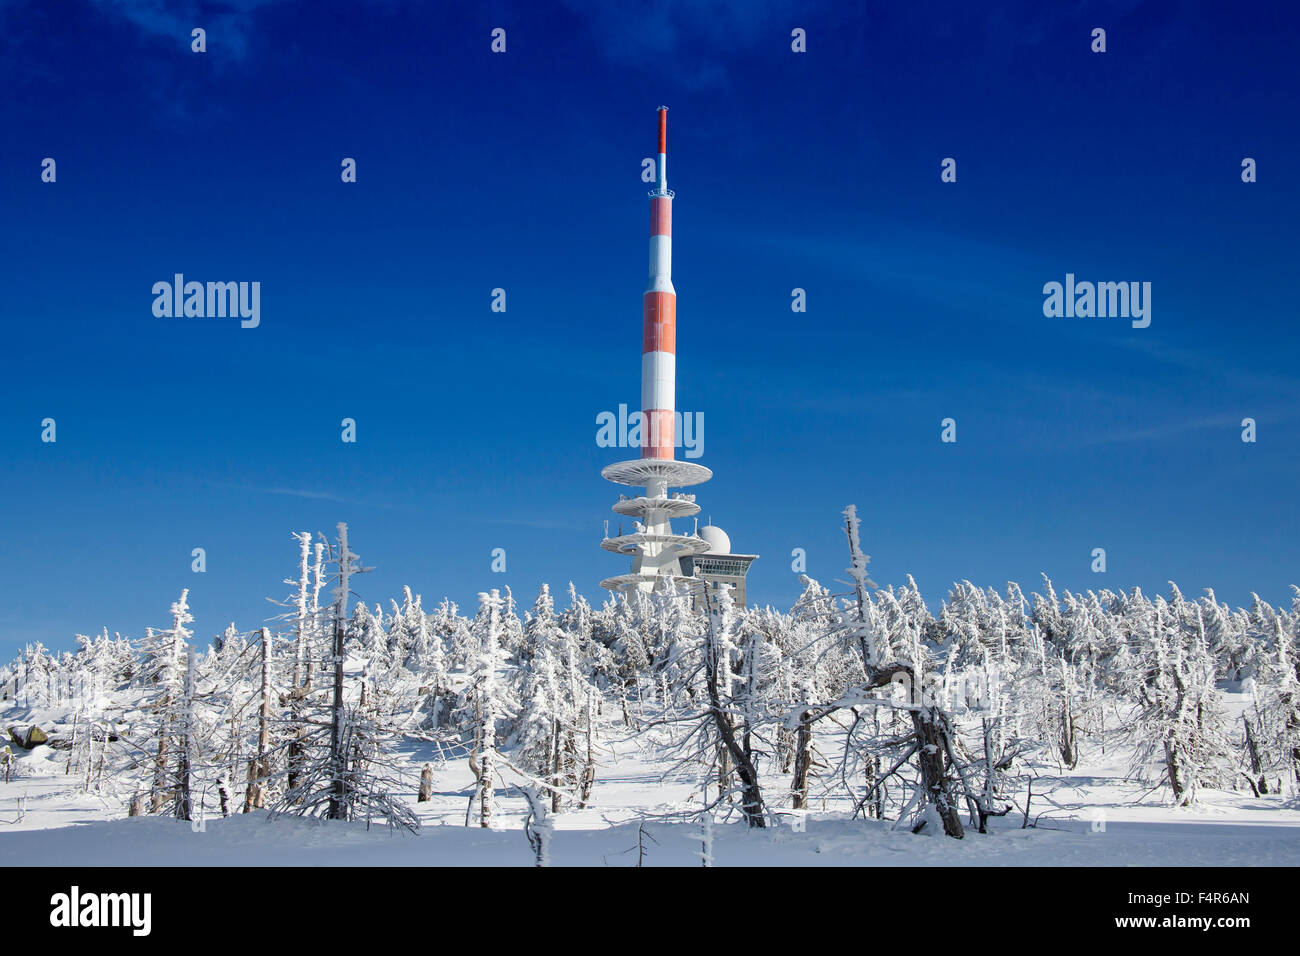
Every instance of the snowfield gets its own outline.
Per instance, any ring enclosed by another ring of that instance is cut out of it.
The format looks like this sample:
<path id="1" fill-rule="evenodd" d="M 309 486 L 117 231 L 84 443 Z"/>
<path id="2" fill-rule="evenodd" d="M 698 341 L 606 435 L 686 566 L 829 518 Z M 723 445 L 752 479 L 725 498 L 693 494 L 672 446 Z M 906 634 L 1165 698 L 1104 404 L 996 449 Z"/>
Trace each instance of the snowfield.
<path id="1" fill-rule="evenodd" d="M 843 816 L 812 814 L 803 834 L 784 829 L 748 832 L 742 823 L 714 827 L 714 866 L 1100 866 L 1295 865 L 1300 856 L 1300 822 L 1232 823 L 1202 818 L 1163 822 L 1110 822 L 1103 834 L 1077 823 L 1059 830 L 999 828 L 984 837 L 974 832 L 961 841 L 889 830 L 888 824 L 844 820 Z M 312 823 L 297 819 L 267 820 L 259 813 L 208 822 L 206 832 L 194 834 L 188 824 L 170 819 L 145 817 L 65 826 L 52 830 L 27 830 L 0 836 L 0 865 L 88 866 L 141 864 L 171 866 L 376 866 L 530 866 L 533 858 L 522 831 L 446 825 L 428 827 L 416 836 L 391 834 L 353 823 Z M 577 819 L 558 829 L 550 851 L 552 866 L 636 866 L 639 824 L 627 823 L 596 829 L 576 829 Z M 648 823 L 644 866 L 700 866 L 698 825 Z"/>

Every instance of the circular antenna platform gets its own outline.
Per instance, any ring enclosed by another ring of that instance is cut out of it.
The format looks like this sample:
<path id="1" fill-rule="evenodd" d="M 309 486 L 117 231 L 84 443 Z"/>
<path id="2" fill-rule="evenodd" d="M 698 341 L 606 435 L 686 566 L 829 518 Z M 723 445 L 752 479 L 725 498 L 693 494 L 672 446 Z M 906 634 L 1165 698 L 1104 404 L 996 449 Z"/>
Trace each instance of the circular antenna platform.
<path id="1" fill-rule="evenodd" d="M 692 590 L 703 586 L 704 582 L 700 578 L 681 575 L 666 575 L 623 574 L 600 581 L 600 587 L 612 591 L 624 592 L 637 588 L 652 590 L 662 581 L 671 580 L 679 588 L 688 592 Z"/>
<path id="2" fill-rule="evenodd" d="M 669 518 L 679 518 L 699 514 L 700 506 L 694 502 L 680 498 L 639 496 L 622 500 L 613 505 L 612 511 L 622 515 L 637 517 L 644 517 L 653 511 Z"/>
<path id="3" fill-rule="evenodd" d="M 602 549 L 618 554 L 635 555 L 644 553 L 682 555 L 691 555 L 704 553 L 709 550 L 709 543 L 698 536 L 641 532 L 635 532 L 605 539 L 601 543 Z"/>
<path id="4" fill-rule="evenodd" d="M 602 477 L 619 484 L 641 487 L 648 487 L 656 481 L 664 481 L 668 487 L 683 487 L 704 483 L 712 478 L 713 472 L 705 466 L 673 459 L 637 459 L 606 465 L 601 472 Z"/>

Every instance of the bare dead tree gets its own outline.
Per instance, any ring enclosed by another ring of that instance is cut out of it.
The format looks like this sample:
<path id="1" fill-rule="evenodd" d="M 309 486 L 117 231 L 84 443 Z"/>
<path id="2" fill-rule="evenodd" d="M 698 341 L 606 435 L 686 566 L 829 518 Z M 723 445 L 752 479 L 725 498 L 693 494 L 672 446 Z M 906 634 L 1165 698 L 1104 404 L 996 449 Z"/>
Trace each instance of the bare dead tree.
<path id="1" fill-rule="evenodd" d="M 341 522 L 337 524 L 338 542 L 339 583 L 336 590 L 333 620 L 332 660 L 333 666 L 333 698 L 329 763 L 331 790 L 327 814 L 330 819 L 346 819 L 347 787 L 346 759 L 347 749 L 344 691 L 345 627 L 349 589 L 349 581 L 355 555 L 349 550 L 346 524 Z"/>
<path id="2" fill-rule="evenodd" d="M 724 702 L 720 688 L 721 671 L 729 669 L 729 663 L 723 657 L 731 652 L 723 640 L 723 619 L 731 597 L 724 587 L 709 602 L 704 659 L 704 673 L 711 720 L 723 750 L 723 759 L 729 757 L 739 782 L 741 812 L 749 828 L 762 828 L 766 826 L 764 801 L 753 746 L 751 721 L 743 713 L 738 721 L 729 700 Z"/>
<path id="3" fill-rule="evenodd" d="M 270 772 L 269 752 L 269 726 L 271 717 L 270 698 L 270 665 L 269 630 L 263 627 L 260 631 L 260 705 L 258 715 L 258 745 L 256 753 L 248 765 L 248 781 L 243 812 L 247 813 L 254 809 L 263 809 L 266 804 L 266 787 Z"/>
<path id="4" fill-rule="evenodd" d="M 850 573 L 855 599 L 830 636 L 846 640 L 858 651 L 866 680 L 859 686 L 850 688 L 840 699 L 818 707 L 802 706 L 795 716 L 796 733 L 806 734 L 810 748 L 813 725 L 844 707 L 893 705 L 877 696 L 876 691 L 901 685 L 907 695 L 903 708 L 911 723 L 911 732 L 890 742 L 890 749 L 902 753 L 883 775 L 874 770 L 865 794 L 856 802 L 855 815 L 879 799 L 880 789 L 911 760 L 915 765 L 921 781 L 913 801 L 917 830 L 924 826 L 924 809 L 931 805 L 941 820 L 946 835 L 959 839 L 965 835 L 955 797 L 956 788 L 965 785 L 957 778 L 956 763 L 951 742 L 953 731 L 944 710 L 918 685 L 914 668 L 905 662 L 881 662 L 878 641 L 867 612 L 869 587 L 875 586 L 866 573 L 869 557 L 860 549 L 860 526 L 855 506 L 845 508 L 845 530 L 850 552 Z M 800 803 L 806 805 L 807 768 L 800 767 L 794 786 L 797 796 L 802 791 Z M 854 731 L 862 716 L 856 712 L 845 742 L 847 760 Z M 967 796 L 978 804 L 978 800 L 966 786 Z"/>
<path id="5" fill-rule="evenodd" d="M 181 745 L 179 749 L 177 775 L 178 779 L 175 812 L 176 817 L 183 820 L 193 820 L 192 768 L 196 758 L 195 695 L 195 651 L 191 644 L 187 649 L 187 661 L 182 694 L 181 711 Z"/>

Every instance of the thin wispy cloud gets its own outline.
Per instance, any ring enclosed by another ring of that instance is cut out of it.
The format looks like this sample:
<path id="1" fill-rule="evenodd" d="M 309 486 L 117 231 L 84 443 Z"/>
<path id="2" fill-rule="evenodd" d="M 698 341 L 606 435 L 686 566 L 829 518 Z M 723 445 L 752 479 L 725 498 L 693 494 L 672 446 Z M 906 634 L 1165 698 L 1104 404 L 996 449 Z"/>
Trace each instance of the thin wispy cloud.
<path id="1" fill-rule="evenodd" d="M 324 501 L 354 506 L 373 508 L 393 509 L 398 506 L 384 503 L 351 498 L 327 491 L 311 489 L 276 487 L 263 487 L 226 483 L 209 483 L 214 487 L 259 494 L 266 494 L 300 498 L 305 500 Z"/>
<path id="2" fill-rule="evenodd" d="M 480 518 L 484 523 L 542 530 L 582 530 L 590 525 L 592 521 L 573 519 L 568 520 L 556 519 L 524 518 L 498 518 Z"/>
<path id="3" fill-rule="evenodd" d="M 188 49 L 192 29 L 202 27 L 211 39 L 219 38 L 221 43 L 212 47 L 213 51 L 222 50 L 233 60 L 242 60 L 248 52 L 256 12 L 284 0 L 221 0 L 215 3 L 200 3 L 187 0 L 92 0 L 94 6 L 104 13 L 121 18 L 132 24 L 146 37 L 175 39 L 179 49 Z"/>
<path id="4" fill-rule="evenodd" d="M 1110 429 L 1103 433 L 1078 439 L 1079 446 L 1091 446 L 1156 441 L 1204 430 L 1219 430 L 1240 427 L 1241 416 L 1222 414 L 1197 418 L 1165 421 L 1145 427 L 1125 429 Z"/>
<path id="5" fill-rule="evenodd" d="M 1265 388 L 1296 398 L 1300 396 L 1300 380 L 1258 368 L 1245 369 L 1229 364 L 1221 353 L 1203 352 L 1144 337 L 1122 337 L 1113 342 L 1120 347 L 1140 352 L 1149 359 L 1218 379 L 1232 385 Z"/>
<path id="6" fill-rule="evenodd" d="M 588 25 L 595 51 L 613 64 L 646 63 L 676 57 L 671 74 L 675 83 L 693 89 L 725 85 L 728 80 L 727 61 L 758 46 L 766 36 L 773 36 L 772 17 L 786 5 L 767 0 L 669 0 L 648 4 L 633 0 L 565 0 L 565 5 Z M 800 7 L 802 15 L 809 15 L 821 4 L 808 2 Z"/>

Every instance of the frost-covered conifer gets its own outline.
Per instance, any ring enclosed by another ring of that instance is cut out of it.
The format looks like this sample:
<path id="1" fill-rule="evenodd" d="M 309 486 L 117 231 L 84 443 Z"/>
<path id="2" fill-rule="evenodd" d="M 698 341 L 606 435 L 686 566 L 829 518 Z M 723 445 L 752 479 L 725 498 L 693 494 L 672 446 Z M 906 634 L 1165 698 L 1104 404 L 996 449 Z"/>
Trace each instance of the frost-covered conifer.
<path id="1" fill-rule="evenodd" d="M 169 628 L 159 631 L 148 629 L 141 650 L 143 660 L 141 677 L 146 687 L 146 709 L 149 715 L 151 747 L 154 754 L 150 800 L 151 813 L 161 813 L 175 790 L 173 754 L 185 673 L 183 656 L 193 634 L 186 626 L 194 621 L 188 606 L 188 589 L 183 589 L 179 598 L 171 607 L 172 622 Z"/>
<path id="2" fill-rule="evenodd" d="M 477 653 L 467 663 L 467 682 L 461 696 L 457 716 L 472 752 L 470 766 L 475 775 L 480 825 L 486 828 L 492 826 L 496 803 L 495 786 L 499 742 L 498 725 L 508 719 L 516 706 L 498 672 L 508 655 L 501 646 L 500 614 L 505 603 L 496 589 L 479 595 L 479 611 L 471 631 L 477 643 Z"/>
<path id="3" fill-rule="evenodd" d="M 318 817 L 335 820 L 358 820 L 382 822 L 391 827 L 418 830 L 420 820 L 394 792 L 403 782 L 402 773 L 389 754 L 396 733 L 372 702 L 365 701 L 365 676 L 348 674 L 347 647 L 378 649 L 378 637 L 349 634 L 350 621 L 373 622 L 370 611 L 348 618 L 352 577 L 369 570 L 358 565 L 358 556 L 351 551 L 346 523 L 339 523 L 335 561 L 338 571 L 330 622 L 329 693 L 313 706 L 312 732 L 304 741 L 305 758 L 300 785 L 286 792 L 275 807 L 275 812 Z"/>

